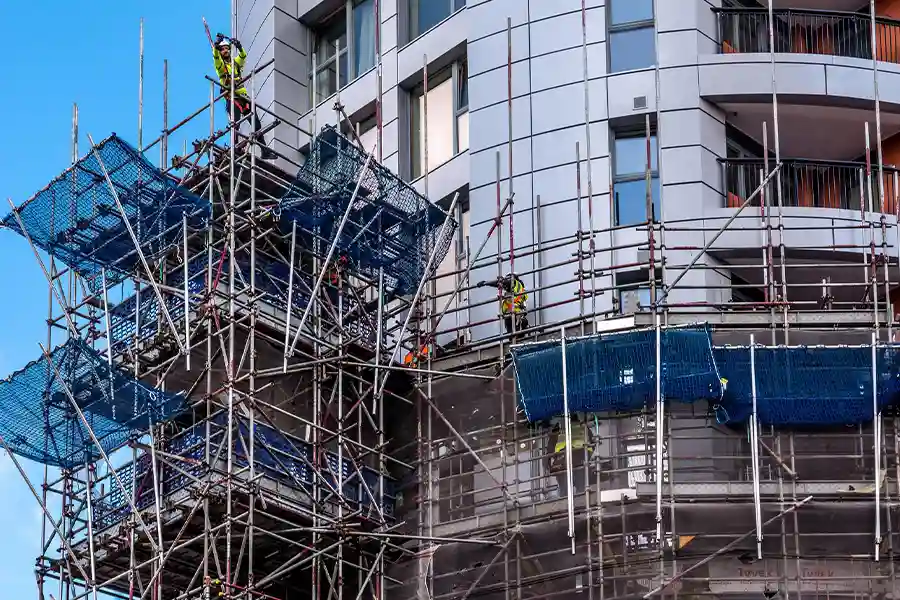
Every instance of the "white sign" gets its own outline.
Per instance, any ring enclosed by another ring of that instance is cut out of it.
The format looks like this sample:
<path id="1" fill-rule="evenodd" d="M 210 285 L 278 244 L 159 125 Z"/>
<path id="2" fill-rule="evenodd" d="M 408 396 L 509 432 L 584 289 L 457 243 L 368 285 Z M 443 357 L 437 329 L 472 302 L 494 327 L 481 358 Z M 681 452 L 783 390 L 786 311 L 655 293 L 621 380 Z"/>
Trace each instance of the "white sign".
<path id="1" fill-rule="evenodd" d="M 710 591 L 717 594 L 730 593 L 763 592 L 767 585 L 770 590 L 780 590 L 782 586 L 782 570 L 786 570 L 788 591 L 797 591 L 808 592 L 847 592 L 865 595 L 872 593 L 890 593 L 891 587 L 888 564 L 875 564 L 871 561 L 825 560 L 811 560 L 803 559 L 799 561 L 799 578 L 798 582 L 798 560 L 769 559 L 746 565 L 737 559 L 722 559 L 709 562 Z M 891 593 L 888 598 L 897 598 Z"/>

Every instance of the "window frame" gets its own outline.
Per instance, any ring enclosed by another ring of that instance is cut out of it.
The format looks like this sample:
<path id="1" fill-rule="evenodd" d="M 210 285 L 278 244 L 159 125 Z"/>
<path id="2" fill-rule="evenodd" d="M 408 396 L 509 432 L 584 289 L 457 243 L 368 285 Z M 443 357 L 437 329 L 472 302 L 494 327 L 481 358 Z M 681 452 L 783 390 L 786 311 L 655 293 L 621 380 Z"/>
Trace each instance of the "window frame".
<path id="1" fill-rule="evenodd" d="M 463 6 L 457 8 L 456 5 L 457 0 L 406 0 L 407 34 L 407 41 L 410 42 L 430 31 L 457 12 L 465 9 L 467 5 L 467 0 L 464 0 Z M 442 1 L 449 6 L 449 12 L 432 26 L 422 31 L 418 31 L 418 7 L 423 2 L 439 2 Z"/>
<path id="2" fill-rule="evenodd" d="M 646 130 L 634 129 L 612 130 L 612 154 L 611 158 L 612 176 L 612 188 L 616 227 L 634 227 L 640 224 L 621 224 L 618 199 L 616 195 L 616 188 L 617 184 L 632 183 L 646 180 L 646 164 L 644 172 L 619 174 L 617 167 L 620 155 L 617 145 L 618 140 L 640 139 L 645 141 L 647 136 Z M 652 202 L 653 181 L 656 180 L 660 190 L 660 194 L 658 210 L 662 213 L 662 193 L 659 168 L 660 157 L 659 140 L 656 125 L 652 124 L 650 130 L 650 136 L 655 142 L 656 147 L 655 168 L 652 168 L 654 162 L 651 157 L 651 200 Z M 656 214 L 654 209 L 653 223 L 659 223 L 661 215 Z"/>
<path id="3" fill-rule="evenodd" d="M 447 81 L 451 81 L 453 109 L 450 116 L 452 131 L 452 156 L 448 161 L 460 154 L 459 131 L 459 117 L 469 112 L 467 67 L 467 57 L 463 56 L 428 77 L 429 92 Z M 420 98 L 424 95 L 424 81 L 412 88 L 409 94 L 409 119 L 410 123 L 409 132 L 409 172 L 411 181 L 423 177 L 428 169 L 428 165 L 423 165 L 422 172 L 417 173 L 416 166 L 424 161 L 424 156 L 418 156 L 418 131 L 415 126 Z M 462 89 L 461 84 L 464 84 L 466 100 L 465 105 L 461 104 Z M 425 115 L 418 115 L 418 119 L 422 120 Z"/>
<path id="4" fill-rule="evenodd" d="M 612 19 L 613 3 L 617 0 L 610 0 L 607 4 L 607 13 L 610 18 L 607 18 L 607 44 L 608 48 L 607 55 L 607 74 L 624 73 L 646 69 L 655 67 L 657 62 L 656 55 L 656 45 L 658 42 L 656 34 L 655 20 L 656 16 L 654 3 L 651 2 L 651 10 L 652 14 L 650 18 L 635 21 L 631 21 L 615 24 L 612 23 Z M 644 29 L 651 29 L 653 34 L 654 52 L 654 61 L 649 65 L 634 69 L 628 69 L 620 71 L 614 71 L 612 66 L 613 58 L 613 36 L 618 33 L 643 30 Z"/>
<path id="5" fill-rule="evenodd" d="M 354 57 L 356 52 L 354 10 L 359 5 L 368 1 L 372 2 L 373 12 L 376 0 L 342 0 L 343 7 L 337 9 L 321 21 L 320 25 L 314 28 L 310 37 L 311 50 L 310 55 L 310 72 L 309 76 L 312 104 L 317 106 L 367 72 L 375 67 L 375 65 L 359 73 L 354 72 L 356 68 Z M 346 44 L 324 61 L 318 60 L 320 47 L 325 38 L 325 33 L 330 30 L 332 25 L 340 21 L 343 16 Z M 318 97 L 318 91 L 312 81 L 318 84 L 320 74 L 326 71 L 339 60 L 341 56 L 346 56 L 347 72 L 336 75 L 336 89 L 320 99 Z M 346 76 L 346 84 L 341 85 L 340 76 Z"/>

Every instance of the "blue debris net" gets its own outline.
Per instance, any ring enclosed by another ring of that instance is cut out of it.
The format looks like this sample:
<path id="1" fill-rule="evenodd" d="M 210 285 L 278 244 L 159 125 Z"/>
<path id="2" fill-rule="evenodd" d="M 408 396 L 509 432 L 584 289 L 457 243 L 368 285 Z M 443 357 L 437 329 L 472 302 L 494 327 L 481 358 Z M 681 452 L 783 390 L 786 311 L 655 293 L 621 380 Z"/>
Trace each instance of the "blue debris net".
<path id="1" fill-rule="evenodd" d="M 91 151 L 16 210 L 34 244 L 63 262 L 83 277 L 94 292 L 101 287 L 101 270 L 106 269 L 107 282 L 111 285 L 123 280 L 139 266 L 139 258 L 95 153 Z M 113 134 L 96 147 L 142 249 L 149 258 L 164 253 L 182 238 L 183 215 L 187 215 L 189 228 L 196 229 L 202 228 L 210 214 L 209 202 L 180 187 L 174 179 L 160 171 L 131 146 Z M 8 214 L 2 224 L 23 235 L 15 214 Z"/>
<path id="2" fill-rule="evenodd" d="M 351 200 L 358 181 L 361 183 L 346 224 L 337 242 L 337 251 L 347 258 L 351 270 L 371 279 L 376 278 L 380 268 L 384 268 L 386 289 L 401 295 L 412 293 L 423 276 L 429 255 L 436 250 L 432 268 L 436 268 L 448 252 L 457 224 L 452 218 L 441 237 L 440 232 L 447 215 L 388 169 L 371 159 L 363 173 L 368 154 L 331 126 L 323 129 L 312 145 L 306 161 L 289 189 L 281 199 L 277 210 L 283 228 L 289 230 L 292 222 L 330 242 L 334 240 L 342 216 Z"/>
<path id="3" fill-rule="evenodd" d="M 54 370 L 55 365 L 105 452 L 110 452 L 120 447 L 151 424 L 169 419 L 186 408 L 182 395 L 167 394 L 131 378 L 115 367 L 110 368 L 106 358 L 76 337 L 50 352 L 52 364 L 43 356 L 0 382 L 0 432 L 12 452 L 44 464 L 65 468 L 76 468 L 100 458 L 100 453 Z"/>
<path id="4" fill-rule="evenodd" d="M 656 330 L 646 329 L 578 338 L 566 342 L 567 391 L 570 411 L 594 413 L 637 410 L 656 399 Z M 713 357 L 710 332 L 706 326 L 662 329 L 661 334 L 662 392 L 667 402 L 720 401 L 722 394 L 722 383 Z M 516 373 L 520 404 L 531 423 L 564 414 L 562 379 L 561 343 L 557 341 L 514 347 L 512 353 Z"/>
<path id="5" fill-rule="evenodd" d="M 256 469 L 265 476 L 286 485 L 312 492 L 315 476 L 309 465 L 315 465 L 311 445 L 257 421 L 253 426 L 254 438 L 253 455 Z M 174 436 L 166 442 L 165 452 L 177 456 L 192 459 L 176 469 L 163 464 L 160 479 L 164 497 L 175 493 L 193 482 L 188 475 L 200 478 L 208 467 L 203 464 L 206 434 L 206 423 L 200 423 Z M 131 513 L 127 498 L 132 497 L 132 485 L 135 462 L 116 469 L 128 495 L 113 481 L 106 482 L 110 492 L 94 502 L 94 529 L 100 531 L 124 521 Z M 345 499 L 368 514 L 375 513 L 371 497 L 379 498 L 379 483 L 383 480 L 375 469 L 359 464 L 363 483 L 349 459 L 345 457 L 342 472 Z M 135 503 L 138 509 L 146 508 L 154 502 L 150 456 L 145 454 L 137 459 L 136 479 L 139 492 Z M 239 466 L 248 466 L 248 451 L 251 438 L 249 421 L 237 417 L 237 433 L 233 441 L 233 452 Z M 396 501 L 395 482 L 389 475 L 383 475 L 384 495 L 382 511 L 386 519 L 392 520 Z M 210 444 L 217 448 L 225 437 L 227 426 L 227 413 L 221 412 L 211 418 Z M 322 465 L 320 474 L 330 485 L 335 486 L 333 472 L 337 472 L 337 455 L 328 451 L 325 455 L 331 470 Z"/>
<path id="6" fill-rule="evenodd" d="M 160 308 L 158 299 L 152 289 L 144 288 L 139 295 L 135 294 L 110 309 L 110 330 L 114 354 L 119 354 L 134 344 L 144 342 L 156 336 L 158 332 L 169 332 L 169 327 Z M 206 287 L 207 261 L 207 253 L 203 252 L 190 261 L 188 267 L 188 289 L 190 302 L 197 302 L 198 294 L 202 294 Z M 183 321 L 185 307 L 183 293 L 176 294 L 163 290 L 162 294 L 167 309 L 176 326 Z M 180 266 L 172 271 L 166 279 L 167 286 L 177 289 L 184 289 L 184 267 Z M 140 307 L 139 319 L 134 318 Z"/>
<path id="7" fill-rule="evenodd" d="M 755 354 L 758 417 L 761 424 L 779 427 L 810 428 L 858 424 L 871 421 L 874 417 L 872 378 L 872 347 L 766 347 L 756 346 Z M 714 348 L 716 360 L 726 381 L 723 400 L 716 408 L 717 419 L 723 423 L 741 424 L 752 416 L 752 387 L 750 353 L 749 347 L 726 347 Z M 877 346 L 875 359 L 877 376 L 876 394 L 879 410 L 894 405 L 900 397 L 900 349 L 894 346 Z"/>
<path id="8" fill-rule="evenodd" d="M 168 326 L 159 308 L 159 302 L 151 289 L 144 289 L 139 296 L 134 295 L 110 309 L 110 326 L 114 354 L 120 353 L 137 342 L 144 342 L 156 336 L 160 331 L 169 332 Z M 286 263 L 259 252 L 256 262 L 256 288 L 263 302 L 282 310 L 287 310 L 289 279 L 289 269 Z M 344 327 L 353 335 L 364 341 L 373 341 L 375 326 L 360 307 L 358 296 L 351 294 L 344 294 Z M 189 300 L 195 304 L 203 300 L 207 287 L 208 253 L 202 252 L 193 258 L 188 265 L 188 284 Z M 299 315 L 309 302 L 309 292 L 314 285 L 313 278 L 295 273 L 291 302 L 295 316 Z M 183 293 L 171 293 L 163 290 L 163 297 L 171 317 L 177 325 L 183 320 L 185 307 Z M 229 266 L 227 257 L 220 259 L 219 252 L 214 252 L 212 263 L 212 279 L 218 278 L 218 289 L 223 289 L 228 286 Z M 239 287 L 249 286 L 251 275 L 249 257 L 238 257 L 236 264 L 236 278 Z M 184 284 L 184 266 L 179 266 L 171 271 L 166 279 L 167 286 L 181 290 Z M 332 303 L 337 306 L 337 296 L 330 284 L 324 291 L 332 296 Z M 139 306 L 140 310 L 139 320 L 135 318 Z"/>

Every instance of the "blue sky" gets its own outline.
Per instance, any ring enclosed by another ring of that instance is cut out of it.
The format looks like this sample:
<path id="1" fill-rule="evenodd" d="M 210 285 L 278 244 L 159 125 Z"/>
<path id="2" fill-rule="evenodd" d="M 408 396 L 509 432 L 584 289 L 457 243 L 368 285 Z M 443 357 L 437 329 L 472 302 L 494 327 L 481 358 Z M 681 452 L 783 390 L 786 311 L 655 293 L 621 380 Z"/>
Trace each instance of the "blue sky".
<path id="1" fill-rule="evenodd" d="M 163 89 L 163 59 L 169 59 L 169 120 L 172 125 L 207 102 L 210 84 L 203 76 L 213 74 L 211 56 L 200 17 L 205 16 L 213 32 L 230 32 L 229 3 L 223 0 L 180 0 L 176 2 L 74 2 L 70 0 L 12 1 L 0 2 L 0 37 L 5 54 L 3 64 L 4 85 L 0 151 L 0 214 L 7 214 L 7 196 L 19 205 L 71 164 L 72 103 L 79 103 L 79 155 L 89 151 L 88 132 L 98 142 L 113 132 L 134 144 L 137 138 L 138 102 L 139 20 L 145 18 L 144 143 L 157 138 L 162 127 Z M 0 376 L 5 376 L 38 356 L 38 344 L 46 338 L 47 284 L 25 240 L 8 231 L 0 231 L 0 272 L 5 279 L 0 297 Z M 0 549 L 0 577 L 3 598 L 33 598 L 35 593 L 34 560 L 40 550 L 40 510 L 8 457 L 0 455 L 0 531 L 4 536 Z M 207 134 L 209 120 L 203 117 L 190 129 L 170 141 L 170 154 L 180 152 L 183 139 L 192 140 Z M 39 486 L 42 466 L 25 462 L 30 477 Z M 224 123 L 225 109 L 220 105 L 216 118 L 218 124 Z M 159 153 L 153 149 L 149 155 L 156 161 Z"/>

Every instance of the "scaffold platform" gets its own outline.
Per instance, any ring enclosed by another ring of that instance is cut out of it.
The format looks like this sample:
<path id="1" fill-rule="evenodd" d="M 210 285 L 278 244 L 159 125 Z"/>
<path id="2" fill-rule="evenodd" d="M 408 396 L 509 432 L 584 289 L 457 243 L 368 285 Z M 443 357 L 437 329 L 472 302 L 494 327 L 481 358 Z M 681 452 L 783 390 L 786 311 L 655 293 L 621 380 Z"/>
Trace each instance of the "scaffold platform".
<path id="1" fill-rule="evenodd" d="M 333 452 L 324 453 L 316 467 L 312 445 L 263 423 L 255 422 L 252 427 L 246 418 L 235 418 L 236 427 L 232 442 L 236 463 L 241 467 L 249 467 L 248 447 L 254 447 L 253 458 L 255 470 L 266 479 L 293 490 L 310 505 L 317 471 L 322 496 L 327 503 L 334 505 L 346 500 L 352 510 L 379 512 L 390 521 L 393 517 L 396 483 L 392 476 L 380 474 L 372 468 L 358 464 L 350 458 L 343 458 L 340 476 L 343 490 L 341 496 L 337 495 L 338 456 Z M 217 451 L 226 442 L 228 418 L 226 412 L 219 412 L 209 419 L 210 429 L 209 434 L 212 456 L 206 458 L 207 425 L 203 423 L 188 428 L 165 442 L 163 449 L 168 456 L 177 457 L 179 464 L 178 469 L 168 465 L 162 467 L 160 477 L 161 497 L 169 498 L 205 477 L 210 468 L 217 469 L 227 453 Z M 142 454 L 136 462 L 130 462 L 116 469 L 124 485 L 124 490 L 110 480 L 108 493 L 96 501 L 93 520 L 95 531 L 102 531 L 121 523 L 132 514 L 128 500 L 133 497 L 136 508 L 142 510 L 154 504 L 150 454 Z M 373 498 L 382 498 L 380 484 L 383 480 L 384 494 L 379 510 L 374 507 Z M 137 481 L 137 490 L 132 486 Z"/>

